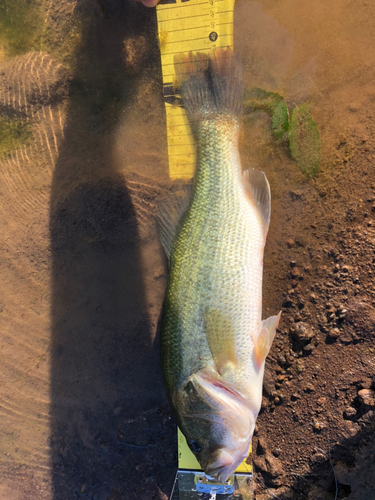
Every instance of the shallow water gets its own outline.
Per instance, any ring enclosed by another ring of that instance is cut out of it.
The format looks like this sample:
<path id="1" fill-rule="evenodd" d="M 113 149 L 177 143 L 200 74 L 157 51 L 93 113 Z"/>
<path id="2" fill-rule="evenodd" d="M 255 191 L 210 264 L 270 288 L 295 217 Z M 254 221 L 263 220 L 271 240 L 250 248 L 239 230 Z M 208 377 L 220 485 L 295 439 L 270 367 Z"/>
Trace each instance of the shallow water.
<path id="1" fill-rule="evenodd" d="M 0 114 L 5 148 L 0 160 L 0 225 L 1 229 L 0 270 L 0 343 L 1 347 L 0 426 L 0 498 L 8 500 L 35 499 L 65 500 L 82 496 L 93 499 L 162 498 L 170 491 L 176 468 L 176 433 L 165 396 L 160 373 L 157 330 L 166 279 L 166 262 L 155 231 L 154 215 L 157 202 L 170 187 L 155 13 L 133 2 L 115 1 L 38 0 L 30 13 L 27 2 L 0 2 Z M 316 179 L 307 178 L 291 158 L 286 144 L 279 144 L 272 135 L 269 115 L 261 110 L 245 116 L 240 148 L 244 167 L 257 165 L 267 173 L 273 193 L 273 213 L 265 261 L 265 316 L 279 311 L 288 283 L 283 279 L 292 253 L 285 249 L 285 241 L 306 239 L 299 252 L 308 254 L 311 220 L 337 216 L 365 190 L 350 162 L 372 136 L 374 111 L 375 5 L 348 0 L 263 2 L 239 0 L 235 10 L 235 48 L 243 59 L 245 86 L 281 93 L 290 109 L 307 102 L 322 140 L 322 158 Z M 373 162 L 373 149 L 368 150 L 365 161 Z"/>

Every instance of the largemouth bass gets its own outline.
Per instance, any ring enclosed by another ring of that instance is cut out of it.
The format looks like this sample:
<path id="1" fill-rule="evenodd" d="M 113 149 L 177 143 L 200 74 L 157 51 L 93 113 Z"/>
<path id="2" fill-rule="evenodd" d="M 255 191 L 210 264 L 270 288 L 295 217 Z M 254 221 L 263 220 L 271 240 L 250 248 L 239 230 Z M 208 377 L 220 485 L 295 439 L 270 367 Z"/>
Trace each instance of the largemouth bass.
<path id="1" fill-rule="evenodd" d="M 280 315 L 261 321 L 263 254 L 270 218 L 270 189 L 265 173 L 252 169 L 242 172 L 238 148 L 242 103 L 242 75 L 240 61 L 229 48 L 214 51 L 209 55 L 198 53 L 180 57 L 175 60 L 176 72 L 180 81 L 181 96 L 197 143 L 197 161 L 195 177 L 190 198 L 174 207 L 167 204 L 160 210 L 159 225 L 161 239 L 169 259 L 169 277 L 163 309 L 161 337 L 162 368 L 167 392 L 179 426 L 186 438 L 188 444 L 206 473 L 220 481 L 225 481 L 248 454 L 257 416 L 261 406 L 262 388 L 265 360 L 274 338 Z"/>

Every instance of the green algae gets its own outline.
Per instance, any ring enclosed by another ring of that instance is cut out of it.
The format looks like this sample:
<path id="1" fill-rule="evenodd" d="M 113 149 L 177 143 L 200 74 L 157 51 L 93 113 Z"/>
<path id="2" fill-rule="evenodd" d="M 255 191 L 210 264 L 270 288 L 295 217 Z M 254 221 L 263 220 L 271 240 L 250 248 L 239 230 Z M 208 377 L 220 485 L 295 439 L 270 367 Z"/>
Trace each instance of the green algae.
<path id="1" fill-rule="evenodd" d="M 40 13 L 40 7 L 38 3 L 26 0 L 2 0 L 0 3 L 0 44 L 5 52 L 10 56 L 27 53 L 32 49 L 39 50 L 41 43 L 42 21 Z"/>
<path id="2" fill-rule="evenodd" d="M 244 112 L 245 114 L 249 113 L 254 110 L 263 110 L 267 111 L 272 112 L 279 102 L 283 100 L 282 96 L 276 93 L 266 91 L 256 87 L 255 87 L 245 90 L 244 101 Z"/>
<path id="3" fill-rule="evenodd" d="M 271 125 L 272 131 L 276 139 L 281 142 L 289 141 L 290 155 L 295 160 L 302 172 L 310 176 L 315 176 L 318 170 L 321 157 L 321 141 L 319 131 L 317 125 L 312 118 L 306 103 L 289 110 L 283 98 L 280 94 L 254 87 L 245 90 L 244 97 L 244 113 L 248 115 L 259 110 L 265 111 L 272 115 L 271 120 Z"/>
<path id="4" fill-rule="evenodd" d="M 0 0 L 0 60 L 28 53 L 33 50 L 46 52 L 67 66 L 71 63 L 72 55 L 76 47 L 81 41 L 82 26 L 77 15 L 69 13 L 62 3 L 49 0 Z M 55 21 L 59 16 L 59 22 Z"/>
<path id="5" fill-rule="evenodd" d="M 283 141 L 288 140 L 289 122 L 289 114 L 288 109 L 284 101 L 280 101 L 275 107 L 273 111 L 272 120 L 272 128 L 274 135 L 278 140 Z"/>
<path id="6" fill-rule="evenodd" d="M 317 125 L 312 118 L 307 105 L 305 104 L 300 106 L 295 107 L 292 112 L 289 130 L 289 140 L 291 155 L 293 159 L 297 162 L 300 169 L 305 173 L 311 176 L 315 176 L 318 170 L 319 164 L 321 157 L 321 140 Z"/>
<path id="7" fill-rule="evenodd" d="M 32 133 L 30 124 L 23 119 L 15 118 L 10 118 L 6 116 L 0 116 L 0 158 L 8 155 L 15 150 L 22 146 L 26 146 L 32 142 Z"/>

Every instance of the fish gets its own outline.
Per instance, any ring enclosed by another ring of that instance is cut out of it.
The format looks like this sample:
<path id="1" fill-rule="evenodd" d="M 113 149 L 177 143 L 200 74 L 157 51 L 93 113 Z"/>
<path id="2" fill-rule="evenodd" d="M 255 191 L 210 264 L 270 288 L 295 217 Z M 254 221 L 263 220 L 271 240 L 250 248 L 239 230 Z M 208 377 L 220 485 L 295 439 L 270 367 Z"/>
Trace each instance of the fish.
<path id="1" fill-rule="evenodd" d="M 248 455 L 256 421 L 261 405 L 265 361 L 275 335 L 281 313 L 262 321 L 262 290 L 263 256 L 270 220 L 271 208 L 270 186 L 264 173 L 252 168 L 242 171 L 238 147 L 242 108 L 243 90 L 241 61 L 231 48 L 202 53 L 190 53 L 177 56 L 174 61 L 180 93 L 197 146 L 196 170 L 191 190 L 186 189 L 186 195 L 174 196 L 160 207 L 158 217 L 159 234 L 169 261 L 169 274 L 163 306 L 161 326 L 161 362 L 166 391 L 178 425 L 202 469 L 210 477 L 224 483 Z"/>

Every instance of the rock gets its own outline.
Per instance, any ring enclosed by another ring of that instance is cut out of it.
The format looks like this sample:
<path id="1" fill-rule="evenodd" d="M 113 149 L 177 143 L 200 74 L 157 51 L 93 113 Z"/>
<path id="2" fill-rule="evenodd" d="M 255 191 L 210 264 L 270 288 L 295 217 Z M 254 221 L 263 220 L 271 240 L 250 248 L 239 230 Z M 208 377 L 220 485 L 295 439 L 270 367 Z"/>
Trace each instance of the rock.
<path id="1" fill-rule="evenodd" d="M 301 297 L 298 298 L 297 306 L 300 310 L 304 309 L 305 305 L 305 300 Z M 304 314 L 308 314 L 309 312 L 307 308 L 304 312 Z"/>
<path id="2" fill-rule="evenodd" d="M 265 439 L 263 438 L 265 437 L 259 437 L 258 440 L 257 449 L 257 453 L 258 455 L 262 455 L 266 453 L 268 449 L 268 447 Z"/>
<path id="3" fill-rule="evenodd" d="M 351 407 L 346 407 L 343 413 L 345 419 L 350 420 L 357 414 L 357 410 L 355 408 Z"/>
<path id="4" fill-rule="evenodd" d="M 310 355 L 313 350 L 313 345 L 311 344 L 306 345 L 303 349 L 303 352 L 308 355 L 309 353 Z"/>
<path id="5" fill-rule="evenodd" d="M 296 369 L 298 373 L 302 373 L 302 371 L 303 371 L 305 367 L 304 363 L 302 359 L 298 359 L 296 362 Z"/>
<path id="6" fill-rule="evenodd" d="M 294 267 L 293 267 L 291 271 L 291 277 L 295 279 L 300 277 L 301 273 L 299 269 L 300 268 Z"/>
<path id="7" fill-rule="evenodd" d="M 340 336 L 340 342 L 345 345 L 346 345 L 350 344 L 353 340 L 353 338 L 349 332 L 345 332 L 341 335 Z"/>
<path id="8" fill-rule="evenodd" d="M 288 239 L 286 242 L 286 243 L 288 247 L 288 248 L 292 248 L 293 247 L 295 243 L 293 239 Z"/>
<path id="9" fill-rule="evenodd" d="M 262 399 L 261 407 L 263 408 L 263 409 L 268 407 L 270 402 L 269 403 L 269 399 L 267 399 L 267 398 L 263 396 Z"/>
<path id="10" fill-rule="evenodd" d="M 80 492 L 83 496 L 83 494 L 87 493 L 88 486 L 86 483 L 82 485 L 80 489 Z"/>
<path id="11" fill-rule="evenodd" d="M 161 500 L 168 500 L 168 496 L 163 492 L 162 491 L 159 487 L 157 487 L 158 499 Z"/>
<path id="12" fill-rule="evenodd" d="M 290 326 L 290 332 L 293 338 L 297 340 L 300 344 L 305 345 L 309 344 L 314 337 L 315 335 L 312 328 L 309 324 L 306 323 L 301 321 Z"/>
<path id="13" fill-rule="evenodd" d="M 359 384 L 361 389 L 370 389 L 372 385 L 372 379 L 370 378 L 365 378 L 361 380 L 360 380 Z"/>
<path id="14" fill-rule="evenodd" d="M 328 330 L 327 337 L 327 342 L 330 343 L 331 343 L 337 340 L 340 336 L 340 330 L 337 328 L 331 328 Z"/>
<path id="15" fill-rule="evenodd" d="M 375 330 L 375 308 L 366 302 L 361 300 L 356 299 L 352 299 L 352 301 L 348 303 L 347 308 L 346 316 L 345 320 L 356 332 L 360 338 L 366 338 L 372 341 Z"/>
<path id="16" fill-rule="evenodd" d="M 374 391 L 370 389 L 360 389 L 362 390 L 358 391 L 358 395 L 359 401 L 363 404 L 367 406 L 375 406 L 375 391 Z"/>
<path id="17" fill-rule="evenodd" d="M 326 428 L 326 424 L 322 422 L 317 422 L 313 424 L 313 429 L 317 432 L 319 432 Z"/>
<path id="18" fill-rule="evenodd" d="M 370 410 L 362 416 L 359 420 L 360 423 L 370 424 L 375 422 L 375 411 L 371 410 Z"/>
<path id="19" fill-rule="evenodd" d="M 287 364 L 287 361 L 284 355 L 280 354 L 277 358 L 277 361 L 280 366 L 285 366 L 283 365 Z"/>
<path id="20" fill-rule="evenodd" d="M 312 392 L 316 389 L 315 388 L 311 383 L 307 383 L 309 384 L 306 384 L 304 391 L 308 393 Z"/>
<path id="21" fill-rule="evenodd" d="M 270 453 L 267 453 L 266 456 L 265 461 L 267 469 L 267 471 L 271 477 L 273 479 L 278 477 L 284 474 L 284 472 L 282 466 L 281 461 L 275 457 Z"/>
<path id="22" fill-rule="evenodd" d="M 267 363 L 266 363 L 265 367 L 263 383 L 263 387 L 264 395 L 265 395 L 269 398 L 275 390 L 275 383 L 272 372 L 271 371 Z"/>
<path id="23" fill-rule="evenodd" d="M 287 308 L 292 307 L 293 303 L 293 301 L 290 295 L 286 295 L 285 299 L 284 300 L 282 305 Z"/>
<path id="24" fill-rule="evenodd" d="M 253 459 L 253 463 L 256 469 L 257 469 L 261 472 L 267 472 L 267 468 L 266 464 L 265 457 L 264 455 L 260 456 L 254 456 Z"/>
<path id="25" fill-rule="evenodd" d="M 356 423 L 355 423 L 351 421 L 345 420 L 343 421 L 344 425 L 343 430 L 344 430 L 343 435 L 346 438 L 352 438 L 356 436 L 361 430 L 361 426 Z"/>

